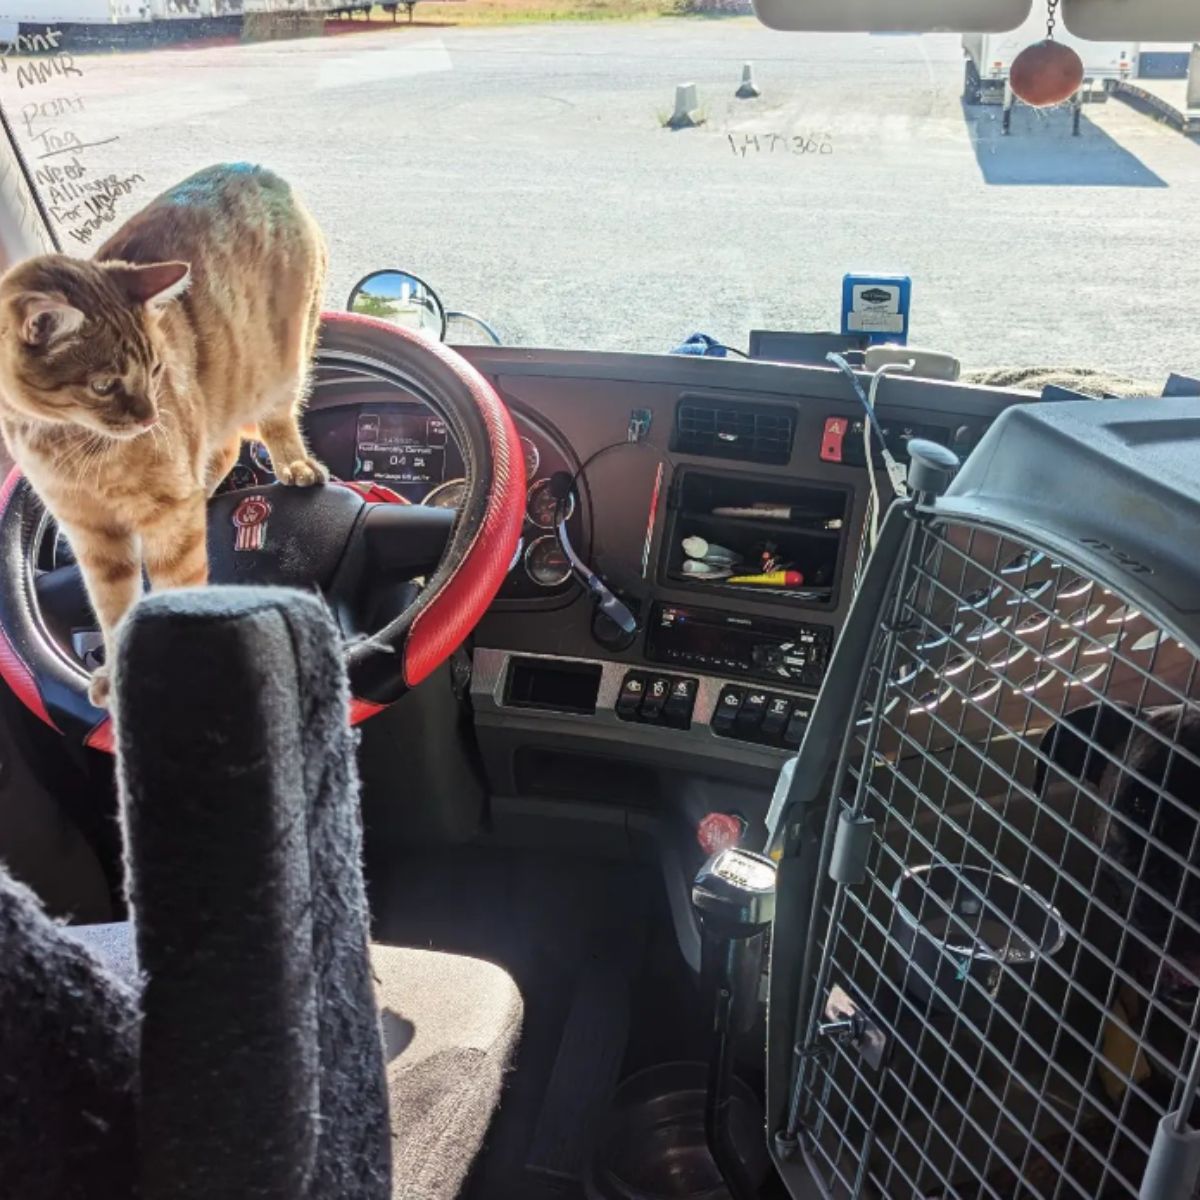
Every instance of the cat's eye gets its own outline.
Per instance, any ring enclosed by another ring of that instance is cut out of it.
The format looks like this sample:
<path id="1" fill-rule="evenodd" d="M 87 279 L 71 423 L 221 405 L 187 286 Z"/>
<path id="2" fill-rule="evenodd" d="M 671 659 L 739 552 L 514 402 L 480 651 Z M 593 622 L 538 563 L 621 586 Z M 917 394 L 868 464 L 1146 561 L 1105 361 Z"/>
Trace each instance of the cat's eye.
<path id="1" fill-rule="evenodd" d="M 116 379 L 109 377 L 98 377 L 91 380 L 89 384 L 91 391 L 98 396 L 105 396 L 111 394 L 116 386 Z"/>
<path id="2" fill-rule="evenodd" d="M 156 362 L 151 369 L 151 375 L 155 378 L 161 376 L 165 365 L 161 362 Z"/>

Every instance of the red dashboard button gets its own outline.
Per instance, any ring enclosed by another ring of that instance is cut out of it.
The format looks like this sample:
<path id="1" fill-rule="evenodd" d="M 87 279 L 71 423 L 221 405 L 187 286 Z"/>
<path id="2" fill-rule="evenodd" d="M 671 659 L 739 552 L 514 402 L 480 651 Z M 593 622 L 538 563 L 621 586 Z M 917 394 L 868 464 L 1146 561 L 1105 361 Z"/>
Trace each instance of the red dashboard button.
<path id="1" fill-rule="evenodd" d="M 843 443 L 850 424 L 847 418 L 830 417 L 825 420 L 820 453 L 820 460 L 828 462 L 839 463 L 843 462 Z"/>

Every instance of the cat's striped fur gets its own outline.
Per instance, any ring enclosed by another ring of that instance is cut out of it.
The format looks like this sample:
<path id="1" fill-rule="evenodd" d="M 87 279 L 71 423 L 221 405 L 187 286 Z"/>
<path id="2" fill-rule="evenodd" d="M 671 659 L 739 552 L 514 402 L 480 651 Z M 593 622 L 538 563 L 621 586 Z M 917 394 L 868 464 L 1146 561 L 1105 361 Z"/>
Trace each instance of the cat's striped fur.
<path id="1" fill-rule="evenodd" d="M 305 486 L 324 481 L 326 472 L 308 453 L 297 424 L 317 335 L 327 259 L 322 233 L 286 182 L 262 168 L 239 164 L 207 168 L 160 196 L 128 221 L 87 261 L 59 255 L 36 257 L 14 266 L 0 281 L 0 429 L 13 456 L 71 541 L 106 640 L 141 591 L 143 565 L 153 588 L 203 584 L 207 579 L 205 501 L 236 460 L 243 435 L 264 441 L 280 482 Z M 106 700 L 108 679 L 102 671 L 91 682 L 94 703 Z"/>

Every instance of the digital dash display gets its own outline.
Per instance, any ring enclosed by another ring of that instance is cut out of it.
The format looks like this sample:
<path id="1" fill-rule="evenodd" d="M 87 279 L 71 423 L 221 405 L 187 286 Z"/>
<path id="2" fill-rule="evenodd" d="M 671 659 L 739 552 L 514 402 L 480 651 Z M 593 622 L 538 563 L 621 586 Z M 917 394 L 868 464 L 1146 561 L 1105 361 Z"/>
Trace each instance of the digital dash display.
<path id="1" fill-rule="evenodd" d="M 355 479 L 380 481 L 389 484 L 439 484 L 445 479 L 448 432 L 445 422 L 439 417 L 410 412 L 372 412 L 360 414 L 357 421 L 356 442 Z"/>

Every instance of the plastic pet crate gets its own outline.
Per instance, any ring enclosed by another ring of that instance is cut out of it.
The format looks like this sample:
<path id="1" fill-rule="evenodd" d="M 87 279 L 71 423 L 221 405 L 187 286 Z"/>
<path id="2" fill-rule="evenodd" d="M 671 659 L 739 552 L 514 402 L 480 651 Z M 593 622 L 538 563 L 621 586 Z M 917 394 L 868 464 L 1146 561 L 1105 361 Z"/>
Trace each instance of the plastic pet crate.
<path id="1" fill-rule="evenodd" d="M 960 472 L 942 448 L 924 444 L 914 471 L 916 498 L 893 507 L 866 572 L 799 757 L 781 781 L 772 815 L 774 845 L 782 854 L 771 980 L 769 1099 L 775 1157 L 793 1195 L 906 1199 L 1188 1197 L 1195 1195 L 1200 1057 L 1200 534 L 1200 401 L 1155 401 L 1022 406 L 1006 411 Z"/>

